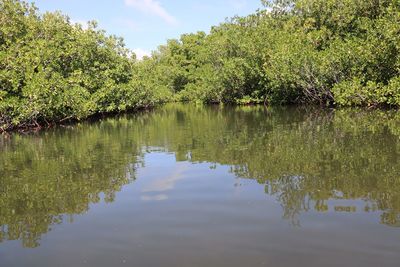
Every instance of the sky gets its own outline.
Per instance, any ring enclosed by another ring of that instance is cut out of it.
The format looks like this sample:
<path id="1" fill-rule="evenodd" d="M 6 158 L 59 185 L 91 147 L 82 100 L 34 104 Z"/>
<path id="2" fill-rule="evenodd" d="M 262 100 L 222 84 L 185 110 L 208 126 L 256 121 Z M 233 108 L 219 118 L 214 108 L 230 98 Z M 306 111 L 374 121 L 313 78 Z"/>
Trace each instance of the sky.
<path id="1" fill-rule="evenodd" d="M 59 11 L 69 16 L 72 22 L 85 24 L 88 20 L 96 20 L 99 24 L 99 28 L 106 30 L 108 34 L 113 34 L 123 37 L 128 48 L 132 49 L 136 53 L 138 57 L 148 54 L 162 44 L 165 44 L 167 39 L 178 38 L 181 34 L 202 31 L 208 32 L 211 26 L 217 25 L 225 20 L 225 18 L 237 15 L 246 15 L 252 13 L 259 8 L 261 8 L 261 0 L 37 0 L 28 2 L 34 2 L 41 12 L 50 11 Z"/>

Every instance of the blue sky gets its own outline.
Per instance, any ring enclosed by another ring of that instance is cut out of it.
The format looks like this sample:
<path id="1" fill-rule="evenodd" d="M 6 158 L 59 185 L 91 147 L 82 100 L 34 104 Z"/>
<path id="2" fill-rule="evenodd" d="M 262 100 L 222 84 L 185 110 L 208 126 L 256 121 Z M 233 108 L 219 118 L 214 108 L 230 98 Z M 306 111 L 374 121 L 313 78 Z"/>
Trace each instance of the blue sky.
<path id="1" fill-rule="evenodd" d="M 224 21 L 226 17 L 231 17 L 235 15 L 246 15 L 251 13 L 262 6 L 259 0 L 38 0 L 29 2 L 34 2 L 39 8 L 41 12 L 58 10 L 70 17 L 73 22 L 84 23 L 90 20 L 95 20 L 99 22 L 99 27 L 106 30 L 110 34 L 114 34 L 124 37 L 127 47 L 135 51 L 139 56 L 152 50 L 156 49 L 158 45 L 165 43 L 167 39 L 176 38 L 184 33 L 195 32 L 199 30 L 208 31 L 210 27 Z"/>

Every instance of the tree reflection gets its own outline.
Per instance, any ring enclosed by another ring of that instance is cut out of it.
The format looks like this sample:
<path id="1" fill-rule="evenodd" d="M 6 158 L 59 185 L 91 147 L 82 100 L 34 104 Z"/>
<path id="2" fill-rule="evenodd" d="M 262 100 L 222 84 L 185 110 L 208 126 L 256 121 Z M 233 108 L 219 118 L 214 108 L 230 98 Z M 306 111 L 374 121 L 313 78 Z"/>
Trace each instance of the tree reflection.
<path id="1" fill-rule="evenodd" d="M 175 152 L 177 160 L 188 160 L 194 162 L 207 162 L 231 165 L 233 172 L 237 177 L 255 179 L 266 188 L 266 193 L 275 196 L 284 208 L 284 218 L 291 218 L 296 225 L 297 214 L 313 209 L 320 212 L 336 209 L 329 206 L 328 200 L 363 200 L 365 204 L 364 212 L 381 211 L 381 222 L 386 225 L 399 226 L 400 202 L 400 157 L 400 115 L 395 111 L 369 111 L 357 109 L 325 110 L 314 108 L 271 108 L 267 110 L 262 107 L 208 107 L 184 105 L 177 105 L 167 107 L 141 118 L 142 127 L 134 134 L 143 137 L 154 146 L 163 147 L 168 151 Z"/>
<path id="2" fill-rule="evenodd" d="M 313 108 L 211 107 L 188 105 L 170 105 L 151 112 L 138 115 L 107 119 L 99 123 L 85 123 L 66 129 L 58 129 L 31 136 L 14 136 L 9 140 L 1 140 L 0 170 L 0 240 L 21 240 L 26 247 L 38 247 L 41 235 L 49 231 L 53 225 L 63 222 L 66 217 L 87 212 L 90 204 L 100 202 L 102 193 L 106 202 L 111 202 L 121 187 L 133 181 L 136 165 L 141 162 L 142 154 L 156 147 L 166 151 L 175 153 L 177 161 L 206 162 L 231 166 L 231 172 L 239 178 L 255 179 L 259 184 L 265 186 L 265 193 L 275 197 L 283 206 L 283 217 L 299 225 L 299 214 L 312 210 L 317 211 L 356 212 L 355 207 L 332 205 L 331 200 L 361 200 L 365 203 L 364 212 L 381 212 L 381 223 L 392 226 L 400 226 L 400 163 L 399 159 L 400 117 L 395 111 L 367 111 L 353 109 L 336 111 Z"/>
<path id="3" fill-rule="evenodd" d="M 91 203 L 98 203 L 103 195 L 104 202 L 113 202 L 116 194 L 122 186 L 134 180 L 135 161 L 137 163 L 138 150 L 132 140 L 120 138 L 124 135 L 124 128 L 118 123 L 110 121 L 99 125 L 78 126 L 68 131 L 57 131 L 47 132 L 37 136 L 24 137 L 20 136 L 14 136 L 11 141 L 3 143 L 0 155 L 0 240 L 22 240 L 24 247 L 38 247 L 41 235 L 51 230 L 52 225 L 62 223 L 67 216 L 72 220 L 72 214 L 81 214 L 87 212 Z"/>

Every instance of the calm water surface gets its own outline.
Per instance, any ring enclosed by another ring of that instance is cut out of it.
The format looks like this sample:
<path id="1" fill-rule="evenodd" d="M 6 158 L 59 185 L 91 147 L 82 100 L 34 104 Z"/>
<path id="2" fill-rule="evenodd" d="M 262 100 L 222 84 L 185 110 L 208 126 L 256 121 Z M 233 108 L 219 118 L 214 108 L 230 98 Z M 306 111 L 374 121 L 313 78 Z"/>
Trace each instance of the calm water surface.
<path id="1" fill-rule="evenodd" d="M 327 110 L 300 108 L 224 107 L 208 107 L 188 105 L 170 105 L 151 112 L 88 123 L 31 134 L 0 139 L 0 266 L 171 266 L 228 267 L 245 266 L 400 266 L 400 116 L 397 111 Z"/>

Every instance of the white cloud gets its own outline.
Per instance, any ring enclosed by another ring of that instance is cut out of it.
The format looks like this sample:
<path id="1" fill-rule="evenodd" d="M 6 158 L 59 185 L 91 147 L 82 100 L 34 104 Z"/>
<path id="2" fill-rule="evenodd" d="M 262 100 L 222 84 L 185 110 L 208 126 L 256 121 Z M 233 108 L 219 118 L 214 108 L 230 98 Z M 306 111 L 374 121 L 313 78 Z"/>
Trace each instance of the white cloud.
<path id="1" fill-rule="evenodd" d="M 151 56 L 151 52 L 140 48 L 137 48 L 132 50 L 136 55 L 136 58 L 139 60 L 141 60 L 146 56 L 150 57 Z"/>
<path id="2" fill-rule="evenodd" d="M 161 177 L 150 184 L 141 191 L 145 194 L 140 197 L 144 201 L 160 201 L 167 200 L 168 196 L 167 192 L 173 190 L 179 181 L 185 178 L 184 173 L 186 171 L 188 166 L 185 164 L 179 164 L 177 168 L 175 168 L 173 172 L 170 176 L 166 177 Z M 156 195 L 148 195 L 156 193 Z"/>
<path id="3" fill-rule="evenodd" d="M 159 194 L 161 195 L 150 196 L 144 195 L 146 196 L 141 196 L 141 200 L 144 201 L 161 201 L 168 200 L 168 196 L 164 194 Z"/>
<path id="4" fill-rule="evenodd" d="M 128 6 L 132 7 L 141 11 L 142 12 L 155 15 L 161 18 L 169 24 L 174 25 L 178 24 L 177 23 L 177 19 L 168 13 L 161 5 L 158 1 L 154 0 L 125 0 L 125 4 Z"/>
<path id="5" fill-rule="evenodd" d="M 177 182 L 185 178 L 184 177 L 183 175 L 187 168 L 187 166 L 182 164 L 180 164 L 174 171 L 170 176 L 161 178 L 156 180 L 148 186 L 141 191 L 144 193 L 164 192 L 169 191 L 175 188 Z"/>

